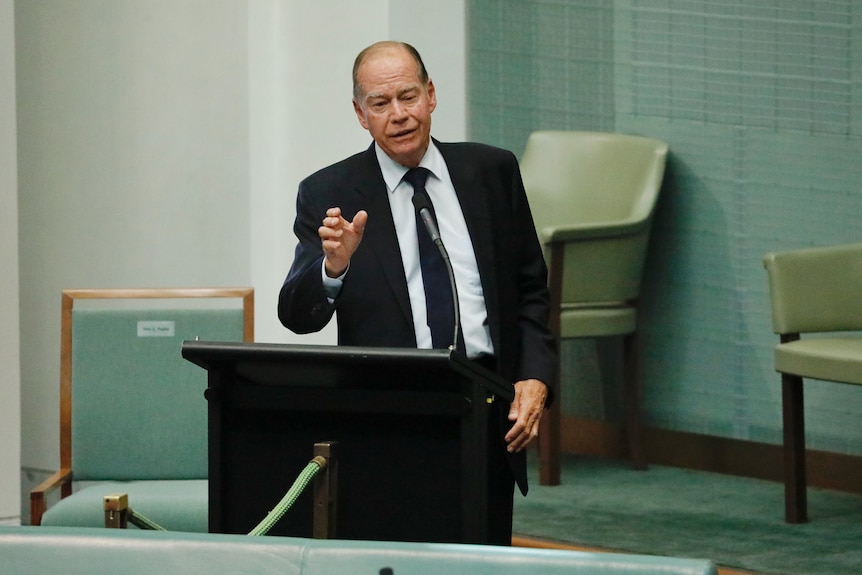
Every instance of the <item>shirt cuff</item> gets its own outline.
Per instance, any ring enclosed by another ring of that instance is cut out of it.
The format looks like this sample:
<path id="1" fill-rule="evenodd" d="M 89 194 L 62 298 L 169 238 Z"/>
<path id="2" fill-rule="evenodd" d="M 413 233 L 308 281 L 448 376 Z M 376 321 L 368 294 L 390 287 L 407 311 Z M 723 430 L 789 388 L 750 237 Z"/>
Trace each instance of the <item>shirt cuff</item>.
<path id="1" fill-rule="evenodd" d="M 349 269 L 349 265 L 342 274 L 335 278 L 332 278 L 327 275 L 325 269 L 325 261 L 324 261 L 321 268 L 324 292 L 331 304 L 338 296 L 342 287 L 344 278 Z"/>

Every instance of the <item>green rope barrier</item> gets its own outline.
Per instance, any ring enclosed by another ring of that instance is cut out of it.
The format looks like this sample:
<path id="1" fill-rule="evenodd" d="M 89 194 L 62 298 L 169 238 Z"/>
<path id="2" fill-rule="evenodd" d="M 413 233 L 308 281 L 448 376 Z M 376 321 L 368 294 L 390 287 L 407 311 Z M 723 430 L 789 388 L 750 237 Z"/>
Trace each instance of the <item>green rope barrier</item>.
<path id="1" fill-rule="evenodd" d="M 256 536 L 265 535 L 281 518 L 292 505 L 317 473 L 326 466 L 326 459 L 320 456 L 318 456 L 311 460 L 299 475 L 291 487 L 282 499 L 253 530 L 249 532 L 248 536 Z"/>
<path id="2" fill-rule="evenodd" d="M 282 499 L 248 535 L 253 536 L 265 535 L 280 519 L 287 512 L 318 472 L 326 466 L 326 459 L 318 456 L 311 460 L 299 475 L 292 486 Z M 166 531 L 165 528 L 146 517 L 128 508 L 128 522 L 144 530 Z"/>

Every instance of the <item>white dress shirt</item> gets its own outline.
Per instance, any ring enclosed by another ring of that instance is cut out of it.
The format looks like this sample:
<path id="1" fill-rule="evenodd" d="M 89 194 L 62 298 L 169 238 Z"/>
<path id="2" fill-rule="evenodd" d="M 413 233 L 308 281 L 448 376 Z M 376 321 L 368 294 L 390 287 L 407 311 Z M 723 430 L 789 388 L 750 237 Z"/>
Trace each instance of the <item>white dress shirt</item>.
<path id="1" fill-rule="evenodd" d="M 425 187 L 433 205 L 442 241 L 448 252 L 455 276 L 462 325 L 461 327 L 468 357 L 475 357 L 481 354 L 493 354 L 493 348 L 487 323 L 487 313 L 482 285 L 471 240 L 463 214 L 443 156 L 432 142 L 419 165 L 430 171 Z M 432 348 L 431 331 L 427 324 L 426 304 L 419 257 L 415 210 L 412 202 L 413 190 L 411 184 L 401 180 L 408 170 L 388 157 L 379 147 L 374 146 L 387 189 L 409 292 L 418 348 Z"/>

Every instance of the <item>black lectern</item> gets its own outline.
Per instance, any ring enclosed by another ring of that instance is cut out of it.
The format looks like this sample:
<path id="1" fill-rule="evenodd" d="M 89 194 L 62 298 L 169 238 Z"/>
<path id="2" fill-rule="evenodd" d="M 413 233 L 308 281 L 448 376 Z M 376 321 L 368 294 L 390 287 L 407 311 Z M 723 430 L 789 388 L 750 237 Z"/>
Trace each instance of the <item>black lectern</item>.
<path id="1" fill-rule="evenodd" d="M 490 400 L 511 402 L 514 393 L 512 385 L 483 367 L 450 350 L 434 350 L 185 341 L 182 357 L 208 370 L 209 482 L 209 532 L 246 534 L 275 506 L 310 459 L 314 442 L 337 441 L 339 446 L 338 513 L 336 521 L 336 538 L 355 539 L 482 543 L 487 541 L 487 455 Z M 303 494 L 269 534 L 310 537 L 313 511 L 311 494 Z"/>

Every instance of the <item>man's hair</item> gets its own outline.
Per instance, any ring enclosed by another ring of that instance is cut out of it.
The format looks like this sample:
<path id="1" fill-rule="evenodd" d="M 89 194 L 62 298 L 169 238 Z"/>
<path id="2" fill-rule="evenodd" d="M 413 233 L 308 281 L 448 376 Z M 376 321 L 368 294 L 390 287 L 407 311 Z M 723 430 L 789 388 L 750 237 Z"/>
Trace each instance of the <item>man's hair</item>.
<path id="1" fill-rule="evenodd" d="M 356 102 L 361 104 L 362 96 L 362 88 L 358 80 L 358 71 L 360 67 L 369 57 L 374 55 L 379 52 L 393 48 L 400 48 L 408 52 L 417 64 L 418 77 L 423 86 L 427 86 L 429 79 L 428 73 L 418 51 L 411 45 L 405 42 L 395 41 L 382 41 L 371 45 L 362 50 L 357 56 L 354 62 L 352 73 L 353 87 L 353 97 Z"/>

